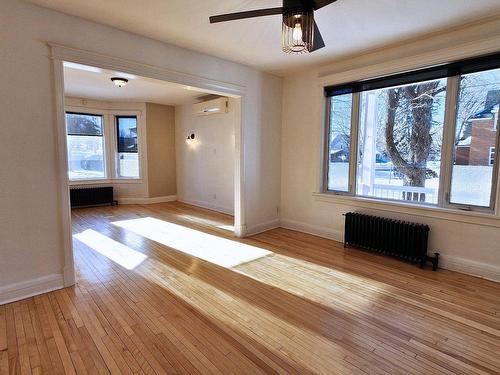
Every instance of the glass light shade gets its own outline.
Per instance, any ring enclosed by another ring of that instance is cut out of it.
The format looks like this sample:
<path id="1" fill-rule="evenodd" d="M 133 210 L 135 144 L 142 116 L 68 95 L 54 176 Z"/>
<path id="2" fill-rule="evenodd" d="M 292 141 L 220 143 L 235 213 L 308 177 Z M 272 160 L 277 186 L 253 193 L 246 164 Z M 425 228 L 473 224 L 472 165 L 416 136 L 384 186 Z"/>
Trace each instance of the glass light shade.
<path id="1" fill-rule="evenodd" d="M 128 79 L 120 77 L 112 77 L 111 80 L 117 87 L 121 87 L 125 86 L 128 82 Z"/>
<path id="2" fill-rule="evenodd" d="M 313 49 L 314 27 L 314 22 L 313 11 L 292 12 L 283 14 L 282 33 L 282 48 L 285 53 L 304 53 L 309 52 Z"/>

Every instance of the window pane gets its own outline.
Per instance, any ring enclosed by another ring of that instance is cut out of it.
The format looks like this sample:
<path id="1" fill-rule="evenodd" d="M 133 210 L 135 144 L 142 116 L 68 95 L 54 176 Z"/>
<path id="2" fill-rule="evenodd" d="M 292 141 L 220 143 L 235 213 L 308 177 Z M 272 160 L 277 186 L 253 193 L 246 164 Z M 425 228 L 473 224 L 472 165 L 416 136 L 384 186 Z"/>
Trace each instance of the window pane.
<path id="1" fill-rule="evenodd" d="M 360 122 L 358 144 L 357 195 L 386 199 L 438 204 L 438 195 L 445 102 L 446 79 L 442 79 L 407 85 L 361 92 L 360 103 Z"/>
<path id="2" fill-rule="evenodd" d="M 103 136 L 102 125 L 102 117 L 99 115 L 79 114 L 73 113 L 66 113 L 66 119 L 67 133 L 73 135 L 80 135 L 99 136 Z"/>
<path id="3" fill-rule="evenodd" d="M 137 117 L 116 117 L 117 129 L 117 149 L 118 153 L 117 156 L 118 160 L 117 167 L 118 177 L 135 178 L 139 177 L 138 139 L 137 132 Z"/>
<path id="4" fill-rule="evenodd" d="M 135 178 L 139 178 L 139 168 L 138 153 L 118 153 L 118 157 L 119 163 L 118 164 L 119 177 Z"/>
<path id="5" fill-rule="evenodd" d="M 334 96 L 330 98 L 330 125 L 328 151 L 328 190 L 347 192 L 349 189 L 349 166 L 350 144 L 351 119 L 352 103 L 352 94 L 346 94 L 344 95 Z"/>
<path id="6" fill-rule="evenodd" d="M 117 117 L 117 124 L 118 146 L 118 152 L 133 152 L 137 153 L 137 119 L 134 117 Z"/>
<path id="7" fill-rule="evenodd" d="M 105 178 L 104 166 L 103 137 L 91 136 L 80 136 L 68 135 L 67 139 L 68 149 L 68 174 L 70 180 L 81 179 L 100 179 Z"/>
<path id="8" fill-rule="evenodd" d="M 492 189 L 493 169 L 497 131 L 497 126 L 500 96 L 500 69 L 488 71 L 464 75 L 461 78 L 457 112 L 456 129 L 454 149 L 454 162 L 452 170 L 452 179 L 450 195 L 450 203 L 489 207 Z"/>
<path id="9" fill-rule="evenodd" d="M 98 115 L 85 114 L 67 113 L 66 116 L 68 159 L 68 175 L 70 180 L 87 179 L 100 179 L 105 178 L 104 157 L 103 129 L 102 116 Z"/>

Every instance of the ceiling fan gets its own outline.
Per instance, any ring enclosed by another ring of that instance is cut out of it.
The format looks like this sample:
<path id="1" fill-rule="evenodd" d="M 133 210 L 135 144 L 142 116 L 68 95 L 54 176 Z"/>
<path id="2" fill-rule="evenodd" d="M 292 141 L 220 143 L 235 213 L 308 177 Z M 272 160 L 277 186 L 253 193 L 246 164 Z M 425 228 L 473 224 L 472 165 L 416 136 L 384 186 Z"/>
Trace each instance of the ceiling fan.
<path id="1" fill-rule="evenodd" d="M 336 1 L 337 0 L 283 0 L 283 6 L 279 7 L 225 14 L 213 16 L 209 17 L 210 23 L 216 23 L 248 18 L 267 16 L 281 14 L 283 19 L 282 26 L 282 48 L 284 52 L 291 53 L 295 53 L 312 52 L 325 46 L 324 42 L 314 18 L 314 11 L 319 9 Z"/>

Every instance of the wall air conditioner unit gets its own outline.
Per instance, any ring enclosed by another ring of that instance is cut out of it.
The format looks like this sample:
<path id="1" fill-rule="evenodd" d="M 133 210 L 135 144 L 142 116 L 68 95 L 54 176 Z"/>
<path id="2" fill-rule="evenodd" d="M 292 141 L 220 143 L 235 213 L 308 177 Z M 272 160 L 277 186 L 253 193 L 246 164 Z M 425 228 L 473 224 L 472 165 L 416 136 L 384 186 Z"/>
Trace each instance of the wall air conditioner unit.
<path id="1" fill-rule="evenodd" d="M 218 98 L 194 104 L 193 106 L 194 114 L 199 116 L 206 115 L 221 113 L 228 113 L 228 98 L 224 97 L 220 97 Z"/>

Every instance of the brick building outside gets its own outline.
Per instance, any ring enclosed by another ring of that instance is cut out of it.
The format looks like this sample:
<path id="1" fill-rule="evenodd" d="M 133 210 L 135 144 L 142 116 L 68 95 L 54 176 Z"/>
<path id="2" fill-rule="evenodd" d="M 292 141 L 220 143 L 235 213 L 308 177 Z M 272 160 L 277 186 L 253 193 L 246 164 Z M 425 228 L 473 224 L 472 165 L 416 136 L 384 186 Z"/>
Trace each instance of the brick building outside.
<path id="1" fill-rule="evenodd" d="M 495 156 L 495 148 L 496 136 L 498 129 L 498 118 L 499 110 L 500 90 L 488 91 L 484 109 L 473 116 L 467 125 L 461 140 L 457 144 L 456 148 L 455 161 L 455 165 L 461 165 L 484 166 L 493 165 Z"/>

